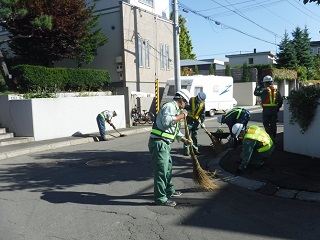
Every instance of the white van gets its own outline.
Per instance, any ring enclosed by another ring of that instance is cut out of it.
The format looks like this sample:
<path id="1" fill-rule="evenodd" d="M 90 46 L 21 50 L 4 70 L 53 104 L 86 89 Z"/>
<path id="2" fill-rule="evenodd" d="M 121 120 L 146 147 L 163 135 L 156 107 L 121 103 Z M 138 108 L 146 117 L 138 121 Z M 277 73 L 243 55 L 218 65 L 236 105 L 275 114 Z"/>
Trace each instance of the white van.
<path id="1" fill-rule="evenodd" d="M 233 78 L 229 76 L 200 75 L 196 75 L 192 76 L 181 76 L 181 89 L 185 89 L 189 90 L 192 97 L 197 95 L 201 91 L 206 94 L 206 99 L 205 104 L 207 115 L 214 116 L 217 111 L 226 111 L 231 109 L 237 105 L 237 101 L 233 97 Z M 161 102 L 161 105 L 166 102 L 172 100 L 175 93 L 175 82 L 173 78 L 168 80 L 166 84 Z"/>

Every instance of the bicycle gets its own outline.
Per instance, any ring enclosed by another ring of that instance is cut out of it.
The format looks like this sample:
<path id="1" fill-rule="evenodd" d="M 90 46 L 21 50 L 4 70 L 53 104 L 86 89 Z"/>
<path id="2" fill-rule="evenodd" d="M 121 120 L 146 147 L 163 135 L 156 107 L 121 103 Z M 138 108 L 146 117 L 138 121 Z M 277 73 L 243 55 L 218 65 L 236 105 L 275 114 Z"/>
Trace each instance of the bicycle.
<path id="1" fill-rule="evenodd" d="M 143 112 L 142 114 L 141 111 L 139 111 L 137 107 L 136 107 L 132 109 L 132 113 L 131 116 L 134 122 L 136 123 L 145 124 L 147 123 L 151 124 L 153 123 L 155 119 L 155 115 L 151 112 L 149 112 L 146 110 L 142 110 Z"/>

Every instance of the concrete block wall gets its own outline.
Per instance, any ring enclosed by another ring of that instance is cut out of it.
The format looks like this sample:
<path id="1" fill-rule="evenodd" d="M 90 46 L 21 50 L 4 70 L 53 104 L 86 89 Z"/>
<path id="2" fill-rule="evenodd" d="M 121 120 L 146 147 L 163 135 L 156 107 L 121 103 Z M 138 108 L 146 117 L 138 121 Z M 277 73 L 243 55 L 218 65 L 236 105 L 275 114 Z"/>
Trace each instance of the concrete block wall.
<path id="1" fill-rule="evenodd" d="M 30 137 L 34 137 L 34 141 L 66 137 L 81 133 L 84 134 L 98 132 L 96 117 L 101 111 L 118 109 L 121 114 L 111 120 L 117 128 L 126 128 L 124 105 L 124 95 L 117 96 L 105 96 L 83 97 L 42 98 L 28 99 L 10 99 L 10 97 L 4 97 L 0 98 L 0 122 L 2 126 L 7 128 L 17 136 Z M 107 123 L 105 129 L 112 129 Z"/>

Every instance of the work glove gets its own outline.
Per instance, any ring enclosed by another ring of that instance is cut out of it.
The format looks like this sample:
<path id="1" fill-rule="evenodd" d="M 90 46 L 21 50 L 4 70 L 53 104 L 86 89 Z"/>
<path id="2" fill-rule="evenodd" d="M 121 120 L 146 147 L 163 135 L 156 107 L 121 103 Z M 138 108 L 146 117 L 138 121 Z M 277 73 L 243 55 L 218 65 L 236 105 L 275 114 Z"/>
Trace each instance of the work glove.
<path id="1" fill-rule="evenodd" d="M 110 125 L 113 129 L 117 129 L 116 128 L 112 122 Z"/>
<path id="2" fill-rule="evenodd" d="M 181 109 L 180 112 L 180 114 L 184 114 L 186 117 L 188 115 L 188 111 L 185 109 Z"/>
<path id="3" fill-rule="evenodd" d="M 203 122 L 200 126 L 203 128 L 205 128 L 205 124 Z"/>
<path id="4" fill-rule="evenodd" d="M 182 140 L 184 143 L 185 144 L 189 146 L 189 145 L 192 146 L 193 144 L 193 143 L 192 139 L 188 139 L 184 137 L 183 136 Z"/>

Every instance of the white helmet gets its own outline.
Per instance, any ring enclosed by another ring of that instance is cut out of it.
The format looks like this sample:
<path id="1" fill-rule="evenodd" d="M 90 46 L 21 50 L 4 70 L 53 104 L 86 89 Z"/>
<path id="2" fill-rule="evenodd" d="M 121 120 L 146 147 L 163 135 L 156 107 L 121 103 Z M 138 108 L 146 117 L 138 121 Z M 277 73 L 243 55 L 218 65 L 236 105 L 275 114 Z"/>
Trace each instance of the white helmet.
<path id="1" fill-rule="evenodd" d="M 263 78 L 263 82 L 273 82 L 273 80 L 271 76 L 267 75 Z"/>
<path id="2" fill-rule="evenodd" d="M 244 129 L 244 125 L 240 123 L 235 123 L 237 124 L 234 124 L 232 128 L 232 132 L 236 138 L 239 136 L 240 132 Z"/>
<path id="3" fill-rule="evenodd" d="M 182 90 L 177 91 L 174 97 L 174 99 L 177 99 L 184 98 L 188 103 L 190 99 L 190 92 L 186 89 L 180 89 Z"/>
<path id="4" fill-rule="evenodd" d="M 217 122 L 221 124 L 222 124 L 222 121 L 223 115 L 219 115 L 217 118 Z"/>
<path id="5" fill-rule="evenodd" d="M 114 112 L 115 116 L 118 116 L 119 115 L 119 111 L 117 110 L 112 111 Z"/>

